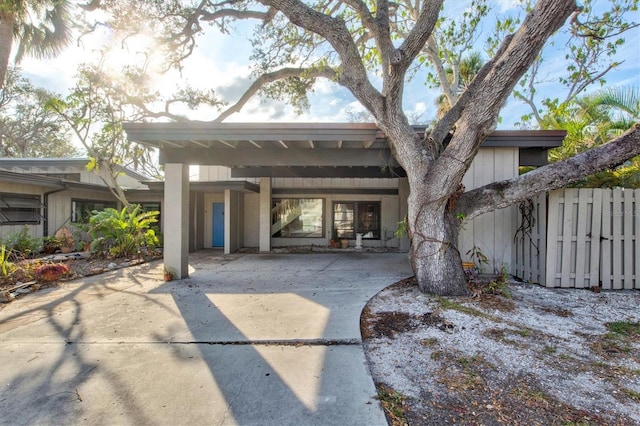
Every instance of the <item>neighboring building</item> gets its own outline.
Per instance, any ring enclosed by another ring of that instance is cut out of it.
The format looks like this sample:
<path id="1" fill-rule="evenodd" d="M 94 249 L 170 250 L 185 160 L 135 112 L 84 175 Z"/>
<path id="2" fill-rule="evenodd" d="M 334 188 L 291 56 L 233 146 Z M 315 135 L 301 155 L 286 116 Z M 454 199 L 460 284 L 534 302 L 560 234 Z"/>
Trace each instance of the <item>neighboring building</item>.
<path id="1" fill-rule="evenodd" d="M 117 208 L 121 207 L 99 176 L 85 168 L 89 160 L 84 158 L 0 158 L 0 238 L 20 231 L 26 226 L 32 237 L 40 237 L 53 234 L 64 225 L 72 225 L 87 221 L 87 213 L 94 209 L 99 210 L 109 207 Z M 120 166 L 118 182 L 125 190 L 129 201 L 142 204 L 145 209 L 162 211 L 162 191 L 150 190 L 148 186 L 142 183 L 150 178 Z"/>
<path id="2" fill-rule="evenodd" d="M 399 239 L 393 234 L 407 210 L 408 183 L 404 171 L 392 159 L 385 135 L 373 124 L 238 123 L 228 124 L 191 122 L 187 123 L 128 123 L 124 124 L 129 140 L 159 149 L 160 164 L 165 166 L 165 183 L 144 182 L 154 191 L 164 191 L 165 245 L 165 264 L 175 269 L 180 277 L 186 277 L 188 252 L 207 247 L 219 247 L 230 253 L 242 247 L 257 247 L 264 252 L 278 246 L 301 245 L 327 246 L 332 238 L 346 238 L 353 240 L 360 233 L 364 246 L 409 248 L 406 238 Z M 547 164 L 547 149 L 561 145 L 565 131 L 495 131 L 484 143 L 463 181 L 467 190 L 518 175 L 519 166 Z M 461 254 L 477 246 L 499 266 L 511 263 L 516 220 L 516 208 L 508 208 L 483 215 L 466 224 L 460 238 Z M 190 182 L 188 171 L 198 167 L 197 176 Z M 416 127 L 421 133 L 425 127 Z"/>

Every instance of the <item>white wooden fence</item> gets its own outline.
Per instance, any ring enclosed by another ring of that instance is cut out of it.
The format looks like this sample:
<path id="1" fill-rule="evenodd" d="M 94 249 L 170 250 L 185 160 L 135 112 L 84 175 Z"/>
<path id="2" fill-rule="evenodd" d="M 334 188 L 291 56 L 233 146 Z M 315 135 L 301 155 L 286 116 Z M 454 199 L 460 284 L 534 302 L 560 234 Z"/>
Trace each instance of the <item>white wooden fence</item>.
<path id="1" fill-rule="evenodd" d="M 521 209 L 515 241 L 514 276 L 550 287 L 588 288 L 597 285 L 604 289 L 640 289 L 640 190 L 618 189 L 587 189 L 563 189 L 550 192 L 545 204 L 546 195 L 542 195 L 532 200 L 533 209 Z"/>

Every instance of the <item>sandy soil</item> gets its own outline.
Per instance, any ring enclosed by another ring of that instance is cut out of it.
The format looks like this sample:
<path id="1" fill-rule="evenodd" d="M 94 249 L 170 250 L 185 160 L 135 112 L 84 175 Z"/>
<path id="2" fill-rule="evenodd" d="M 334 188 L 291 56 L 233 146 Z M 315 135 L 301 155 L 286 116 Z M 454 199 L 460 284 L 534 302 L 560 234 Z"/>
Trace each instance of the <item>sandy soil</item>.
<path id="1" fill-rule="evenodd" d="M 595 293 L 586 290 L 566 289 L 548 289 L 529 284 L 509 283 L 504 290 L 509 295 L 487 294 L 472 298 L 441 298 L 420 294 L 413 279 L 407 279 L 385 289 L 371 300 L 363 312 L 361 325 L 365 349 L 372 373 L 391 424 L 428 425 L 452 424 L 511 425 L 555 424 L 560 425 L 640 425 L 640 291 L 623 291 Z"/>

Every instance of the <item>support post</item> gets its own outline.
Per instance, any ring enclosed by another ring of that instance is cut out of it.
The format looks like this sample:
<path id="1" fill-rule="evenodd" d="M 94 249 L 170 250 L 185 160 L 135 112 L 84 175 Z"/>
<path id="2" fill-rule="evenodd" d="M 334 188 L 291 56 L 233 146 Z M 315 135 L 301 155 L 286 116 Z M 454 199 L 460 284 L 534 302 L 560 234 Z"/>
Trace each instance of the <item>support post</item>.
<path id="1" fill-rule="evenodd" d="M 177 279 L 188 278 L 189 220 L 189 170 L 188 165 L 180 163 L 166 163 L 165 168 L 164 209 L 164 265 L 173 271 Z"/>
<path id="2" fill-rule="evenodd" d="M 271 191 L 272 187 L 271 182 L 271 178 L 267 177 L 262 177 L 260 180 L 260 210 L 259 233 L 259 248 L 260 252 L 271 252 Z"/>

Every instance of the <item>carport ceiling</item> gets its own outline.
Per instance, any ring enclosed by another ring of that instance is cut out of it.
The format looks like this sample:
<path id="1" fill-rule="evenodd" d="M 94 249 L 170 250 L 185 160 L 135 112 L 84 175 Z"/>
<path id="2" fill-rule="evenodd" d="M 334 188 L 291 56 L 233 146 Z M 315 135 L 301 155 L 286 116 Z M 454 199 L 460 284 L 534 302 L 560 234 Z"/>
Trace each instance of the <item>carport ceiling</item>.
<path id="1" fill-rule="evenodd" d="M 161 164 L 176 163 L 195 165 L 215 165 L 231 167 L 233 177 L 278 176 L 334 177 L 392 177 L 403 176 L 404 172 L 394 160 L 388 147 L 386 137 L 373 123 L 234 123 L 187 122 L 183 123 L 125 123 L 124 127 L 130 141 L 160 149 L 159 160 Z M 483 147 L 517 147 L 528 152 L 528 163 L 546 162 L 546 150 L 561 145 L 566 132 L 558 131 L 496 131 L 484 142 Z M 417 133 L 423 133 L 426 126 L 416 126 Z"/>

